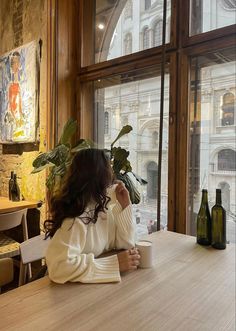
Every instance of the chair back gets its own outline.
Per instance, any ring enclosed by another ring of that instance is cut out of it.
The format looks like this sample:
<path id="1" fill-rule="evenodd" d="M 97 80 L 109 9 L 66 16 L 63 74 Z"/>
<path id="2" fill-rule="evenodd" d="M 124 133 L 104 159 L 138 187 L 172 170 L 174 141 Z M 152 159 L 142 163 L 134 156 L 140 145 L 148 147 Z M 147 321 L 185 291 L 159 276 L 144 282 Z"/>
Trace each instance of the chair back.
<path id="1" fill-rule="evenodd" d="M 24 209 L 8 213 L 0 214 L 0 231 L 2 231 L 10 229 L 15 227 L 23 223 L 23 221 L 26 222 L 26 219 L 27 209 Z"/>
<path id="2" fill-rule="evenodd" d="M 50 242 L 50 240 L 48 237 L 45 241 L 45 235 L 39 235 L 25 241 L 20 244 L 20 248 L 22 263 L 24 264 L 31 263 L 31 262 L 39 260 L 45 257 L 45 254 L 48 246 Z"/>

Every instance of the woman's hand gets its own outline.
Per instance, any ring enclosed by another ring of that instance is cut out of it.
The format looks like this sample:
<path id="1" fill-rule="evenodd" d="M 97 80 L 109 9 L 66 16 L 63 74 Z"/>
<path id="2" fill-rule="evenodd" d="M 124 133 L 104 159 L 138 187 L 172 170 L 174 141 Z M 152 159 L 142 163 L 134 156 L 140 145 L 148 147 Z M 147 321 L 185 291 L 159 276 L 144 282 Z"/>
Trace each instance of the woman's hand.
<path id="1" fill-rule="evenodd" d="M 118 180 L 114 182 L 117 184 L 115 191 L 117 200 L 118 200 L 123 210 L 124 209 L 131 203 L 129 193 L 125 186 L 125 184 L 121 181 Z"/>
<path id="2" fill-rule="evenodd" d="M 135 248 L 131 248 L 133 249 L 123 251 L 117 254 L 119 265 L 120 272 L 125 272 L 127 271 L 136 270 L 139 264 L 140 256 L 138 250 Z"/>

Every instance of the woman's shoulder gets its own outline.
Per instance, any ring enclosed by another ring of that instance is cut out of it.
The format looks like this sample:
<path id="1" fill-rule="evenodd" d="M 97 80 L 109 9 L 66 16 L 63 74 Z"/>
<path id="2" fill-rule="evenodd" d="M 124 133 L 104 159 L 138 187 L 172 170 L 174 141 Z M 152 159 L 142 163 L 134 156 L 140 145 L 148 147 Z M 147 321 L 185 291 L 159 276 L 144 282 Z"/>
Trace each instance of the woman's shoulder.
<path id="1" fill-rule="evenodd" d="M 85 222 L 84 222 L 82 217 L 84 216 L 82 215 L 80 216 L 74 217 L 72 218 L 68 217 L 64 219 L 62 226 L 63 229 L 65 229 L 69 230 L 73 226 L 83 228 L 81 229 L 86 230 L 86 226 Z"/>

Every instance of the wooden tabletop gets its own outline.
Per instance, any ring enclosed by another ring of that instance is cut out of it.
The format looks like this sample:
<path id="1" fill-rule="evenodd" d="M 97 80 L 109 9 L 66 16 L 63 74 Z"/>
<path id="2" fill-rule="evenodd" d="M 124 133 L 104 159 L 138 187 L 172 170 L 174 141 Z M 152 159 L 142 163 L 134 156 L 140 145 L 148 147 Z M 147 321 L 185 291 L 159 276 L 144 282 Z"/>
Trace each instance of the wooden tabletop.
<path id="1" fill-rule="evenodd" d="M 46 277 L 27 285 L 1 295 L 0 296 L 0 312 L 1 318 L 0 329 L 11 331 L 30 330 L 103 331 L 206 331 L 235 330 L 235 246 L 230 244 L 225 250 L 217 250 L 196 245 L 194 237 L 168 232 L 158 232 L 147 237 L 153 241 L 154 255 L 154 267 L 150 269 L 139 269 L 134 272 L 123 275 L 121 283 L 105 284 L 85 284 L 73 283 L 61 285 L 54 284 Z"/>
<path id="2" fill-rule="evenodd" d="M 29 201 L 25 200 L 21 201 L 14 201 L 14 202 L 5 197 L 0 197 L 0 213 L 4 213 L 11 212 L 22 209 L 27 208 L 35 208 L 39 207 L 39 201 Z"/>

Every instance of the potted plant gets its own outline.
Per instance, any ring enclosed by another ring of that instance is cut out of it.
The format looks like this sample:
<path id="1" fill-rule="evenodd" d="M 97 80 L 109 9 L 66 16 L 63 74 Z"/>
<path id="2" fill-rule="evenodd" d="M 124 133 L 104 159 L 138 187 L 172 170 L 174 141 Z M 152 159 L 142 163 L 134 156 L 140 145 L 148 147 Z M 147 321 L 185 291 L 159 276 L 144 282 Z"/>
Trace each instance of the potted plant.
<path id="1" fill-rule="evenodd" d="M 37 158 L 33 162 L 33 169 L 32 173 L 36 173 L 48 168 L 50 170 L 46 180 L 46 185 L 50 194 L 53 195 L 59 188 L 68 168 L 72 161 L 74 154 L 80 150 L 86 148 L 90 148 L 94 147 L 94 143 L 90 140 L 86 139 L 79 139 L 74 145 L 72 142 L 77 129 L 77 121 L 70 118 L 64 127 L 58 144 L 50 151 L 44 153 L 40 153 Z M 123 136 L 129 133 L 132 129 L 131 125 L 126 125 L 121 130 L 115 140 L 112 142 L 110 150 L 106 149 L 106 152 L 109 153 L 112 168 L 116 178 L 123 181 L 130 194 L 131 202 L 137 205 L 140 201 L 140 194 L 133 182 L 129 174 L 132 174 L 137 181 L 142 185 L 147 184 L 146 181 L 132 171 L 132 167 L 128 159 L 129 153 L 126 149 L 119 147 L 114 147 L 114 144 Z"/>

